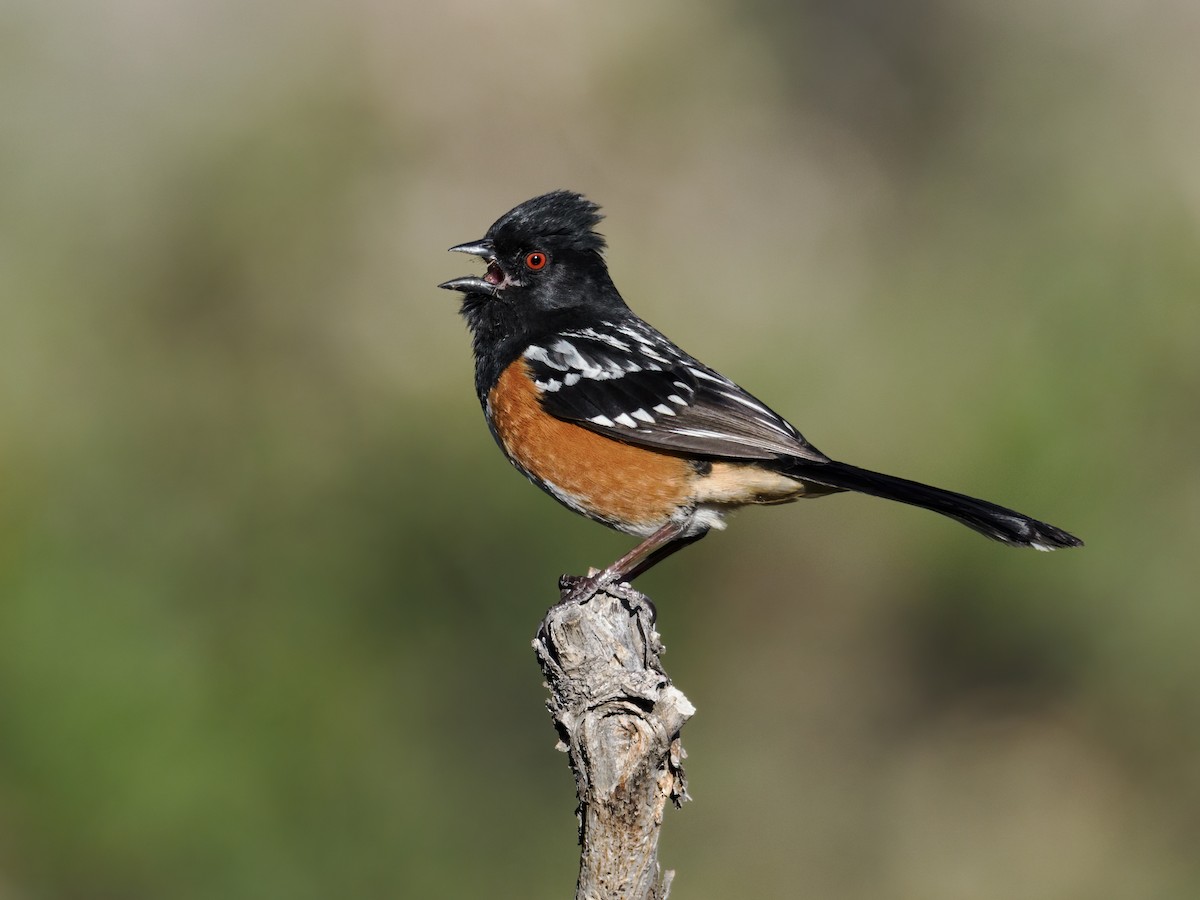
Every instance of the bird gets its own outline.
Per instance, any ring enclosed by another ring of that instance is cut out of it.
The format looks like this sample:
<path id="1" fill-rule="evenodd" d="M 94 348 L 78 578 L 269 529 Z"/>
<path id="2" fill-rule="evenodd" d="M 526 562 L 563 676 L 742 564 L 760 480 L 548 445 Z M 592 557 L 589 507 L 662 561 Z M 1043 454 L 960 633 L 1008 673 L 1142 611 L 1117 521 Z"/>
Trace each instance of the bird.
<path id="1" fill-rule="evenodd" d="M 985 500 L 836 461 L 818 450 L 791 423 L 729 378 L 690 355 L 632 311 L 611 279 L 605 256 L 606 239 L 595 230 L 603 217 L 599 206 L 575 191 L 555 190 L 522 202 L 494 222 L 481 239 L 448 248 L 484 260 L 485 274 L 455 278 L 438 286 L 461 295 L 460 312 L 472 337 L 475 386 L 490 432 L 508 460 L 533 483 L 574 512 L 643 540 L 613 563 L 584 577 L 564 580 L 564 602 L 585 602 L 599 590 L 633 579 L 678 550 L 723 527 L 728 513 L 743 506 L 776 504 L 852 491 L 937 512 L 1004 544 L 1047 551 L 1083 545 L 1080 539 L 1057 527 Z"/>

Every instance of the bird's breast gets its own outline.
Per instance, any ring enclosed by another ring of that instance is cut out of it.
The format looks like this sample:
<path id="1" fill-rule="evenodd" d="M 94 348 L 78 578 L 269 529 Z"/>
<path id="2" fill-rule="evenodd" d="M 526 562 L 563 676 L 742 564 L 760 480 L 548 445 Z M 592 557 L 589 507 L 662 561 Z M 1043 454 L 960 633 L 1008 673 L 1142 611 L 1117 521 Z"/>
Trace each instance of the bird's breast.
<path id="1" fill-rule="evenodd" d="M 578 425 L 551 416 L 541 408 L 539 391 L 530 377 L 524 360 L 518 360 L 505 369 L 487 396 L 486 409 L 494 434 L 504 453 L 516 467 L 569 508 L 630 534 L 648 535 L 692 504 L 693 482 L 698 473 L 689 460 L 606 438 Z"/>

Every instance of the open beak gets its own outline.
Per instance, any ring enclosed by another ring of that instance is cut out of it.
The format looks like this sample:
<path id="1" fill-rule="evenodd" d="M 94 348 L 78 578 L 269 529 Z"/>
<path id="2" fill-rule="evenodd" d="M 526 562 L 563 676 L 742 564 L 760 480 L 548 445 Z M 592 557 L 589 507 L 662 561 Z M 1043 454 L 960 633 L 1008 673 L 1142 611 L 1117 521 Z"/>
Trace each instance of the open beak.
<path id="1" fill-rule="evenodd" d="M 501 279 L 490 281 L 480 277 L 472 276 L 465 276 L 450 280 L 439 285 L 440 288 L 468 293 L 473 292 L 483 293 L 492 296 L 496 296 L 497 286 Z M 481 257 L 489 262 L 488 276 L 493 277 L 493 269 L 499 269 L 495 262 L 494 248 L 490 240 L 485 239 L 478 241 L 465 243 L 449 248 L 449 252 L 461 252 Z"/>

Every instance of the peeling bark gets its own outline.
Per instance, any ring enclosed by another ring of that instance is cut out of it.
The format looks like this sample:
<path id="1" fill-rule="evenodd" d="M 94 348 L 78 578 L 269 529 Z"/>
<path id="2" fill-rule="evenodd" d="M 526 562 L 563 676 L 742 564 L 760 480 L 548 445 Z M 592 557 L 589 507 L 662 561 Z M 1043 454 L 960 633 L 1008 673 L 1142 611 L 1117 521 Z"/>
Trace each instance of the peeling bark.
<path id="1" fill-rule="evenodd" d="M 658 838 L 667 801 L 679 806 L 688 799 L 679 732 L 695 708 L 671 682 L 658 659 L 664 650 L 655 627 L 655 610 L 648 598 L 624 584 L 598 593 L 588 602 L 559 604 L 549 610 L 533 643 L 551 694 L 547 704 L 576 779 L 581 857 L 576 900 L 666 900 L 674 872 L 660 873 L 657 857 Z"/>

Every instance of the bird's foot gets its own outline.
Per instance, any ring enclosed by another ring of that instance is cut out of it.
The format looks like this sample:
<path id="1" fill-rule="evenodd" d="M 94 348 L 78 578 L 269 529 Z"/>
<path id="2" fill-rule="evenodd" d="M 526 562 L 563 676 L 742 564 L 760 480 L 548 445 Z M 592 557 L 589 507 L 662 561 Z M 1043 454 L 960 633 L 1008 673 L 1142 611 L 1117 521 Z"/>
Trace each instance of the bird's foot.
<path id="1" fill-rule="evenodd" d="M 597 570 L 593 568 L 589 572 L 587 576 L 567 575 L 561 575 L 559 579 L 559 586 L 561 598 L 556 606 L 564 606 L 572 604 L 583 604 L 589 601 L 599 592 L 616 583 L 618 574 L 607 570 Z"/>
<path id="2" fill-rule="evenodd" d="M 619 580 L 619 574 L 608 570 L 597 570 L 592 568 L 587 576 L 561 575 L 558 582 L 562 599 L 552 608 L 557 608 L 575 604 L 581 605 L 587 603 L 599 592 L 606 591 L 624 600 L 632 612 L 639 606 L 644 606 L 648 609 L 652 623 L 657 620 L 657 610 L 650 598 L 633 588 L 631 584 Z"/>

